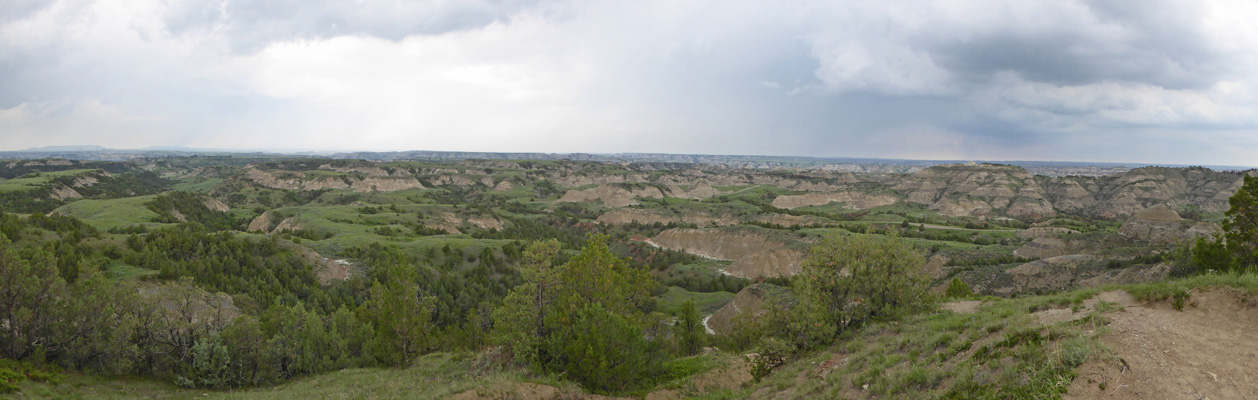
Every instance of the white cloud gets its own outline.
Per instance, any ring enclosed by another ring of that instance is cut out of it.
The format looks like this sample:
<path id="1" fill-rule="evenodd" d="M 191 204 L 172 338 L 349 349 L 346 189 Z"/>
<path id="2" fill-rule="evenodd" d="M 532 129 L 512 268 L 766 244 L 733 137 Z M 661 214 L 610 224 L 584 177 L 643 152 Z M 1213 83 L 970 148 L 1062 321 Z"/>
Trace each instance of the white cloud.
<path id="1" fill-rule="evenodd" d="M 198 2 L 155 0 L 61 1 L 33 14 L 0 20 L 0 134 L 9 149 L 48 138 L 71 142 L 95 143 L 103 130 L 119 136 L 118 143 L 228 147 L 606 152 L 627 151 L 938 157 L 949 154 L 971 158 L 1071 158 L 1108 145 L 1147 136 L 1181 149 L 1165 132 L 1181 132 L 1211 146 L 1258 132 L 1258 30 L 1250 17 L 1258 6 L 1242 2 L 1159 0 L 1136 5 L 1080 0 L 1045 2 L 966 0 L 855 2 L 804 1 L 785 5 L 754 1 L 686 2 L 655 0 L 628 3 L 587 1 L 444 2 L 410 6 L 339 1 L 293 8 L 266 2 Z M 1135 150 L 1114 149 L 1117 159 Z"/>

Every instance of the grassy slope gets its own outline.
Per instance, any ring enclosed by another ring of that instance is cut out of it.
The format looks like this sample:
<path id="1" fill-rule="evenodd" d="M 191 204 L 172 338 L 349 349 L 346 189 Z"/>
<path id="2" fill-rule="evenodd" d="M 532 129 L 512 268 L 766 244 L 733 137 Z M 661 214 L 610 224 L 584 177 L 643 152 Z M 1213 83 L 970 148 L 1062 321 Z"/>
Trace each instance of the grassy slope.
<path id="1" fill-rule="evenodd" d="M 5 180 L 0 180 L 0 192 L 8 192 L 33 190 L 46 183 L 52 179 L 63 176 L 71 176 L 93 171 L 97 171 L 94 169 L 76 169 L 71 170 L 48 172 L 40 172 L 37 176 L 21 177 Z"/>
<path id="2" fill-rule="evenodd" d="M 1083 308 L 1084 301 L 1105 290 L 1125 289 L 1141 300 L 1157 301 L 1206 286 L 1231 286 L 1253 293 L 1258 292 L 1258 274 L 1240 275 L 1206 275 L 1159 283 L 1083 289 L 1059 294 L 1011 299 L 988 298 L 975 314 L 959 314 L 948 311 L 921 314 L 896 322 L 872 324 L 844 336 L 832 346 L 790 362 L 757 384 L 718 388 L 691 394 L 703 399 L 774 398 L 793 399 L 832 398 L 1057 398 L 1068 387 L 1077 367 L 1091 358 L 1109 356 L 1097 338 L 1105 333 L 1104 302 L 1091 310 Z M 568 393 L 576 392 L 573 385 L 548 378 L 531 378 L 517 371 L 471 375 L 469 357 L 445 353 L 425 355 L 407 369 L 354 369 L 297 379 L 277 386 L 233 391 L 189 390 L 159 381 L 70 374 L 60 385 L 23 381 L 21 396 L 28 398 L 145 398 L 168 399 L 197 398 L 251 399 L 328 398 L 439 398 L 476 388 L 496 393 L 510 393 L 513 382 L 529 381 L 560 386 Z M 737 368 L 742 361 L 738 355 L 718 353 L 712 356 L 683 359 L 672 368 L 682 370 L 676 377 L 662 378 L 656 389 L 685 387 L 688 378 L 708 369 Z M 1041 326 L 1034 312 L 1055 308 L 1079 310 L 1080 319 Z"/>
<path id="3" fill-rule="evenodd" d="M 69 216 L 78 218 L 100 230 L 139 224 L 153 227 L 163 225 L 151 221 L 158 215 L 147 208 L 145 204 L 156 196 L 140 196 L 127 198 L 100 200 L 88 199 L 76 201 L 60 207 L 57 211 Z"/>
<path id="4" fill-rule="evenodd" d="M 670 286 L 665 293 L 659 296 L 658 300 L 662 310 L 669 311 L 675 311 L 684 303 L 689 300 L 693 300 L 701 313 L 706 314 L 711 314 L 734 298 L 734 293 L 722 291 L 706 293 L 698 292 L 692 292 L 677 286 Z"/>
<path id="5" fill-rule="evenodd" d="M 144 379 L 110 378 L 73 374 L 58 385 L 23 381 L 21 395 L 26 398 L 103 399 L 143 398 L 158 399 L 311 399 L 334 398 L 440 398 L 470 389 L 489 381 L 521 379 L 519 374 L 490 374 L 479 378 L 468 375 L 469 361 L 449 353 L 438 353 L 419 358 L 411 367 L 404 369 L 377 368 L 344 370 L 322 375 L 297 379 L 277 386 L 233 391 L 194 390 L 181 388 L 169 383 Z"/>

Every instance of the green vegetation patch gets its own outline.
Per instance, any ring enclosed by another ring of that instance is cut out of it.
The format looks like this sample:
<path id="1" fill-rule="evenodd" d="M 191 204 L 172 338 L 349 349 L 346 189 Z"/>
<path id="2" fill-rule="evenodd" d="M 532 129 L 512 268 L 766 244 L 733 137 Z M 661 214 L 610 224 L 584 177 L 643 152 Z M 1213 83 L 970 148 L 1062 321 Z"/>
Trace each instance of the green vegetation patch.
<path id="1" fill-rule="evenodd" d="M 664 293 L 659 296 L 658 300 L 661 309 L 667 312 L 677 312 L 684 303 L 693 300 L 701 313 L 708 314 L 713 313 L 734 298 L 734 293 L 723 291 L 719 291 L 706 293 L 689 291 L 677 286 L 670 286 Z"/>
<path id="2" fill-rule="evenodd" d="M 1105 332 L 1104 320 L 1098 312 L 1075 321 L 1043 326 L 1031 313 L 1043 309 L 1078 305 L 1100 292 L 1096 288 L 1051 296 L 1040 296 L 990 302 L 972 315 L 944 312 L 916 315 L 894 323 L 877 323 L 843 334 L 833 347 L 784 367 L 763 385 L 778 390 L 793 387 L 797 398 L 852 398 L 856 397 L 978 399 L 1056 398 L 1063 394 L 1083 363 L 1108 352 L 1098 340 Z M 829 359 L 832 366 L 817 374 L 816 365 L 825 365 Z M 813 378 L 798 383 L 801 377 Z"/>
<path id="3" fill-rule="evenodd" d="M 98 229 L 107 230 L 135 225 L 143 225 L 151 227 L 164 225 L 154 221 L 159 216 L 145 205 L 157 196 L 140 196 L 127 198 L 98 200 L 94 199 L 86 199 L 67 204 L 57 209 L 59 213 L 80 219 Z"/>
<path id="4" fill-rule="evenodd" d="M 142 379 L 110 378 L 72 374 L 59 383 L 43 382 L 22 382 L 22 396 L 35 399 L 52 398 L 115 399 L 132 398 L 179 399 L 313 399 L 326 398 L 333 394 L 339 398 L 412 399 L 422 398 L 433 399 L 448 397 L 458 393 L 497 383 L 525 381 L 520 373 L 504 372 L 475 375 L 467 374 L 472 362 L 466 356 L 449 353 L 434 353 L 416 359 L 411 366 L 404 368 L 363 368 L 349 369 L 297 379 L 283 384 L 263 388 L 235 390 L 184 389 L 166 382 Z"/>

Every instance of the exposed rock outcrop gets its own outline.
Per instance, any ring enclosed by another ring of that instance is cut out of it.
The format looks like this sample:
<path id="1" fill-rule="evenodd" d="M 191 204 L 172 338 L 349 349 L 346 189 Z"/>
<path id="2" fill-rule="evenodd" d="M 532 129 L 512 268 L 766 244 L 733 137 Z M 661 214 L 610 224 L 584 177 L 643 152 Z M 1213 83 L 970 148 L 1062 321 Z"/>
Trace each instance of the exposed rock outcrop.
<path id="1" fill-rule="evenodd" d="M 1078 286 L 1083 287 L 1093 287 L 1114 284 L 1124 284 L 1154 282 L 1167 279 L 1170 273 L 1170 265 L 1165 263 L 1160 263 L 1152 266 L 1126 268 L 1115 270 L 1105 270 L 1099 271 L 1093 276 L 1078 280 Z"/>
<path id="2" fill-rule="evenodd" d="M 669 196 L 673 197 L 689 199 L 707 199 L 721 194 L 722 192 L 718 190 L 706 181 L 701 181 L 693 185 L 672 185 L 668 186 Z"/>
<path id="3" fill-rule="evenodd" d="M 681 251 L 709 258 L 733 261 L 723 272 L 728 274 L 746 278 L 789 276 L 799 273 L 804 251 L 788 247 L 788 243 L 771 237 L 766 234 L 743 230 L 723 229 L 671 229 L 662 232 L 652 239 L 651 243 L 664 248 Z"/>
<path id="4" fill-rule="evenodd" d="M 1165 279 L 1169 274 L 1169 265 L 1163 264 L 1116 269 L 1106 268 L 1106 260 L 1090 255 L 1067 255 L 1043 259 L 1028 263 L 997 273 L 965 272 L 962 278 L 978 293 L 1006 296 L 1017 294 L 1050 292 L 1073 288 L 1111 284 L 1150 282 Z"/>
<path id="5" fill-rule="evenodd" d="M 694 213 L 676 214 L 658 209 L 622 208 L 606 212 L 598 218 L 597 222 L 607 225 L 615 225 L 632 223 L 647 224 L 658 224 L 680 223 L 693 224 L 699 226 L 722 226 L 739 224 L 739 220 L 728 215 L 715 217 L 707 215 Z"/>
<path id="6" fill-rule="evenodd" d="M 752 318 L 761 316 L 767 312 L 769 302 L 775 299 L 788 303 L 790 296 L 789 289 L 766 283 L 757 283 L 745 287 L 728 303 L 716 311 L 706 322 L 708 328 L 719 334 L 730 334 L 734 328 L 734 324 L 740 315 L 748 315 Z"/>
<path id="7" fill-rule="evenodd" d="M 1052 204 L 1043 195 L 1044 190 L 1032 175 L 1016 165 L 968 164 L 934 166 L 904 177 L 895 182 L 893 187 L 898 191 L 905 194 L 905 201 L 926 205 L 947 216 L 984 216 L 992 214 L 1002 214 L 1015 217 L 1044 218 L 1055 214 Z"/>
<path id="8" fill-rule="evenodd" d="M 1141 211 L 1126 220 L 1119 230 L 1119 234 L 1136 240 L 1140 240 L 1158 244 L 1168 244 L 1195 239 L 1200 236 L 1209 236 L 1222 230 L 1218 224 L 1207 222 L 1194 223 L 1180 217 L 1176 212 L 1163 205 L 1157 205 Z"/>
<path id="9" fill-rule="evenodd" d="M 203 203 L 208 209 L 219 212 L 225 212 L 230 211 L 230 207 L 226 204 L 214 198 L 206 197 L 203 201 Z"/>
<path id="10" fill-rule="evenodd" d="M 476 181 L 467 176 L 459 174 L 443 174 L 432 179 L 433 184 L 441 186 L 449 186 L 468 187 L 476 185 Z"/>
<path id="11" fill-rule="evenodd" d="M 425 188 L 420 182 L 407 174 L 403 176 L 391 176 L 384 170 L 373 167 L 339 168 L 352 172 L 360 172 L 341 176 L 321 176 L 317 175 L 312 177 L 301 171 L 266 171 L 253 166 L 249 166 L 244 169 L 246 178 L 262 186 L 271 188 L 291 190 L 351 189 L 357 192 L 384 191 L 393 191 L 416 188 Z M 362 171 L 369 174 L 363 176 Z M 336 168 L 328 167 L 329 171 Z"/>
<path id="12" fill-rule="evenodd" d="M 1077 278 L 1076 271 L 1086 264 L 1095 262 L 1098 258 L 1088 255 L 1066 255 L 1047 258 L 1013 267 L 1006 271 L 1013 279 L 1012 285 L 995 290 L 996 292 L 1006 295 L 1016 293 L 1022 293 L 1059 290 L 1064 288 L 1071 287 Z"/>
<path id="13" fill-rule="evenodd" d="M 357 192 L 369 192 L 374 191 L 389 192 L 410 189 L 423 189 L 424 187 L 419 181 L 413 178 L 396 178 L 374 177 L 367 177 L 360 180 L 354 180 L 350 187 Z"/>
<path id="14" fill-rule="evenodd" d="M 277 174 L 250 166 L 243 171 L 248 179 L 262 186 L 271 188 L 291 190 L 347 189 L 350 185 L 338 177 L 322 176 L 311 179 L 306 179 L 306 173 L 285 171 Z"/>
<path id="15" fill-rule="evenodd" d="M 76 176 L 71 186 L 77 188 L 90 186 L 99 182 L 98 178 L 93 174 L 89 173 Z M 107 175 L 103 170 L 99 172 L 103 173 Z"/>
<path id="16" fill-rule="evenodd" d="M 777 248 L 750 254 L 740 258 L 734 259 L 730 265 L 723 269 L 724 273 L 735 276 L 753 279 L 760 277 L 776 277 L 793 276 L 800 272 L 802 260 L 806 254 L 802 251 L 788 248 Z"/>
<path id="17" fill-rule="evenodd" d="M 303 228 L 300 222 L 294 217 L 289 217 L 281 219 L 274 211 L 266 211 L 261 215 L 253 219 L 247 227 L 247 231 L 253 232 L 274 233 L 285 231 L 296 231 Z"/>
<path id="18" fill-rule="evenodd" d="M 57 185 L 51 188 L 51 192 L 49 196 L 53 199 L 58 200 L 63 200 L 77 198 L 82 198 L 83 196 L 75 190 L 67 186 Z"/>
<path id="19" fill-rule="evenodd" d="M 569 190 L 557 201 L 562 202 L 583 202 L 602 201 L 605 206 L 615 208 L 639 204 L 635 198 L 641 197 L 646 198 L 664 198 L 663 193 L 657 188 L 650 186 L 632 189 L 608 185 L 601 185 L 596 187 L 582 190 Z"/>
<path id="20" fill-rule="evenodd" d="M 1133 215 L 1151 206 L 1162 204 L 1174 208 L 1189 205 L 1196 205 L 1205 212 L 1220 212 L 1228 209 L 1228 198 L 1238 190 L 1243 182 L 1242 173 L 1229 171 L 1219 172 L 1197 167 L 1184 168 L 1146 167 L 1134 169 L 1118 175 L 1099 177 L 1071 177 L 1055 178 L 1046 182 L 1048 196 L 1058 210 L 1091 210 L 1094 215 L 1107 218 L 1114 218 Z"/>
<path id="21" fill-rule="evenodd" d="M 509 181 L 505 180 L 498 183 L 494 186 L 493 191 L 507 191 L 515 188 L 515 185 Z"/>
<path id="22" fill-rule="evenodd" d="M 302 229 L 303 225 L 294 217 L 289 217 L 284 219 L 272 229 L 270 233 L 274 233 L 288 231 L 297 231 Z"/>
<path id="23" fill-rule="evenodd" d="M 273 214 L 269 211 L 267 211 L 252 220 L 247 227 L 247 231 L 252 232 L 269 232 L 272 225 L 271 219 Z"/>
<path id="24" fill-rule="evenodd" d="M 895 204 L 899 200 L 896 196 L 889 194 L 873 194 L 856 191 L 846 191 L 833 193 L 813 193 L 798 195 L 779 196 L 773 200 L 772 205 L 779 208 L 790 209 L 801 207 L 823 205 L 836 202 L 844 204 L 847 209 L 858 210 Z"/>
<path id="25" fill-rule="evenodd" d="M 784 227 L 809 226 L 824 224 L 830 222 L 822 218 L 808 215 L 804 216 L 781 214 L 769 214 L 756 217 L 755 221 L 764 224 L 778 225 Z"/>
<path id="26" fill-rule="evenodd" d="M 476 217 L 467 218 L 467 222 L 480 228 L 487 229 L 499 230 L 503 228 L 504 224 L 502 221 L 496 218 L 488 216 L 480 216 Z"/>
<path id="27" fill-rule="evenodd" d="M 1045 236 L 1034 239 L 1013 252 L 1015 256 L 1029 258 L 1048 258 L 1072 254 L 1067 242 L 1061 239 L 1050 236 Z"/>

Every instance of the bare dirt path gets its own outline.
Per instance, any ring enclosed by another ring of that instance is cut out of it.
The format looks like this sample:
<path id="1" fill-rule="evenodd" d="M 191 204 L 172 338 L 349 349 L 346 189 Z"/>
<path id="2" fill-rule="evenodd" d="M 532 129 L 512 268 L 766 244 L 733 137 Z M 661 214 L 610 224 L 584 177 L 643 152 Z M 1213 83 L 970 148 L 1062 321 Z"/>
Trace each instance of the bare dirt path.
<path id="1" fill-rule="evenodd" d="M 1110 332 L 1102 339 L 1115 355 L 1085 364 L 1064 398 L 1069 399 L 1258 399 L 1258 310 L 1252 301 L 1228 289 L 1214 289 L 1206 292 L 1195 292 L 1183 311 L 1177 311 L 1167 304 L 1139 304 L 1124 292 L 1108 292 L 1104 300 L 1120 304 L 1124 309 L 1104 314 L 1110 321 Z"/>

